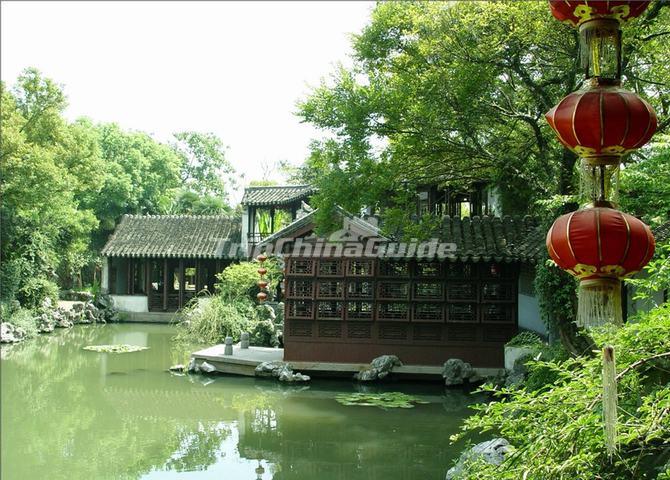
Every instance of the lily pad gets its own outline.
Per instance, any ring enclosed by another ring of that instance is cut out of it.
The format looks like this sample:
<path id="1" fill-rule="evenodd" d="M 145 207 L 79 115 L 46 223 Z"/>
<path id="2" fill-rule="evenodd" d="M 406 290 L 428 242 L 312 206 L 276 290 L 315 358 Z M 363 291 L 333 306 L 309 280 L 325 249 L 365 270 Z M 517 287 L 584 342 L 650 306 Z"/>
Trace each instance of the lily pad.
<path id="1" fill-rule="evenodd" d="M 425 404 L 429 403 L 418 398 L 401 392 L 385 392 L 383 393 L 363 393 L 341 394 L 336 395 L 335 400 L 341 404 L 347 406 L 369 406 L 378 407 L 383 409 L 392 408 L 412 408 L 417 404 Z"/>
<path id="2" fill-rule="evenodd" d="M 84 350 L 93 351 L 100 353 L 128 353 L 140 351 L 148 349 L 150 347 L 145 347 L 133 345 L 123 344 L 117 344 L 115 345 L 92 345 L 83 347 Z"/>

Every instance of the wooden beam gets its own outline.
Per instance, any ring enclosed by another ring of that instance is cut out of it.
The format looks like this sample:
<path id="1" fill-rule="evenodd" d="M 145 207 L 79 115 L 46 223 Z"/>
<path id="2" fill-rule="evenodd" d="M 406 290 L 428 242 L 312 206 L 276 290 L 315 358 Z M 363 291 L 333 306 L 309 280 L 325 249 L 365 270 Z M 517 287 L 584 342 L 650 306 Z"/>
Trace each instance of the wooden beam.
<path id="1" fill-rule="evenodd" d="M 167 312 L 168 300 L 168 259 L 164 257 L 163 276 L 163 310 Z"/>
<path id="2" fill-rule="evenodd" d="M 184 261 L 183 259 L 179 259 L 179 307 L 180 309 L 183 305 L 184 301 Z"/>
<path id="3" fill-rule="evenodd" d="M 202 291 L 202 265 L 203 263 L 201 258 L 197 258 L 196 261 L 196 271 L 195 280 L 196 284 L 195 288 L 196 290 L 196 294 L 200 292 L 201 289 Z"/>

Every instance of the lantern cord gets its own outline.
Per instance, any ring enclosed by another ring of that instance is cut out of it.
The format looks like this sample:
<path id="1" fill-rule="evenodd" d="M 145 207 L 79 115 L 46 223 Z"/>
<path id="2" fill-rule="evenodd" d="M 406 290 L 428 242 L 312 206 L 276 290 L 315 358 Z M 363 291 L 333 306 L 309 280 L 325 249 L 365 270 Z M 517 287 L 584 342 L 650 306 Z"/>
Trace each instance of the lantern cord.
<path id="1" fill-rule="evenodd" d="M 610 278 L 598 278 L 600 279 L 584 280 L 580 283 L 578 295 L 578 303 L 577 322 L 578 326 L 585 328 L 589 328 L 601 326 L 610 323 L 619 326 L 623 323 L 622 313 L 621 292 L 621 284 L 619 280 Z"/>
<path id="2" fill-rule="evenodd" d="M 619 64 L 620 58 L 620 39 L 618 31 L 604 25 L 597 25 L 593 21 L 593 27 L 589 28 L 581 28 L 580 33 L 581 38 L 580 45 L 581 66 L 586 69 L 587 77 L 597 77 L 618 78 L 620 68 Z"/>
<path id="3" fill-rule="evenodd" d="M 614 348 L 608 345 L 603 348 L 603 410 L 605 441 L 607 453 L 610 459 L 616 451 L 617 447 L 617 405 L 618 401 L 615 358 Z"/>

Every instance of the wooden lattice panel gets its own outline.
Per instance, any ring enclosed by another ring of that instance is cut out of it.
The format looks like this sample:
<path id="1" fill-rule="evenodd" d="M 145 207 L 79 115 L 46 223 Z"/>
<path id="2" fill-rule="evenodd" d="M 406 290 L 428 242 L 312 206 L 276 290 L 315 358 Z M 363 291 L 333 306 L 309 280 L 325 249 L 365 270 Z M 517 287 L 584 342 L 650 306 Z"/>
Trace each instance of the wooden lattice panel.
<path id="1" fill-rule="evenodd" d="M 381 324 L 379 328 L 379 338 L 386 340 L 406 340 L 408 333 L 408 325 L 400 324 Z"/>
<path id="2" fill-rule="evenodd" d="M 322 277 L 325 276 L 344 276 L 344 260 L 338 259 L 321 259 L 318 266 L 317 275 Z"/>
<path id="3" fill-rule="evenodd" d="M 484 282 L 481 287 L 481 298 L 482 302 L 493 301 L 498 301 L 509 302 L 515 300 L 516 292 L 514 285 L 510 283 L 494 282 Z"/>
<path id="4" fill-rule="evenodd" d="M 365 320 L 369 321 L 373 320 L 374 309 L 374 305 L 372 302 L 356 301 L 348 301 L 347 304 L 347 311 L 346 315 L 348 320 Z"/>
<path id="5" fill-rule="evenodd" d="M 288 323 L 288 332 L 290 336 L 297 337 L 312 337 L 313 329 L 312 322 L 309 322 L 293 320 Z"/>
<path id="6" fill-rule="evenodd" d="M 381 281 L 377 283 L 378 288 L 377 297 L 382 300 L 409 300 L 410 286 L 409 282 Z"/>
<path id="7" fill-rule="evenodd" d="M 444 309 L 442 303 L 415 303 L 413 306 L 413 314 L 412 319 L 413 321 L 430 322 L 443 322 L 444 318 Z"/>
<path id="8" fill-rule="evenodd" d="M 481 321 L 484 323 L 515 323 L 515 310 L 513 305 L 505 304 L 489 304 L 481 306 Z"/>
<path id="9" fill-rule="evenodd" d="M 447 309 L 447 322 L 452 323 L 478 323 L 477 312 L 477 305 L 464 303 L 462 304 L 448 304 Z"/>
<path id="10" fill-rule="evenodd" d="M 311 259 L 299 258 L 290 258 L 288 261 L 288 275 L 305 276 L 313 276 L 315 269 L 315 260 Z"/>
<path id="11" fill-rule="evenodd" d="M 415 264 L 417 277 L 436 278 L 440 277 L 442 274 L 441 262 L 428 262 L 420 261 Z"/>
<path id="12" fill-rule="evenodd" d="M 343 302 L 339 301 L 319 301 L 317 303 L 316 318 L 320 320 L 343 320 Z"/>
<path id="13" fill-rule="evenodd" d="M 405 261 L 380 261 L 378 265 L 379 265 L 379 270 L 378 275 L 381 277 L 402 278 L 410 276 L 410 264 Z"/>
<path id="14" fill-rule="evenodd" d="M 287 298 L 300 298 L 311 299 L 313 296 L 313 284 L 312 280 L 297 280 L 293 279 L 288 281 Z"/>
<path id="15" fill-rule="evenodd" d="M 372 324 L 368 323 L 357 323 L 347 322 L 347 337 L 354 339 L 370 339 L 372 336 Z"/>
<path id="16" fill-rule="evenodd" d="M 413 286 L 412 298 L 415 300 L 426 300 L 439 301 L 443 299 L 443 283 L 438 281 L 416 281 Z"/>
<path id="17" fill-rule="evenodd" d="M 321 299 L 338 298 L 344 298 L 344 285 L 343 281 L 333 280 L 319 280 L 317 283 L 317 298 Z"/>
<path id="18" fill-rule="evenodd" d="M 384 321 L 409 321 L 409 315 L 410 309 L 408 303 L 394 302 L 381 302 L 377 304 L 377 320 Z"/>
<path id="19" fill-rule="evenodd" d="M 325 338 L 342 338 L 342 324 L 334 322 L 318 322 L 318 336 Z"/>
<path id="20" fill-rule="evenodd" d="M 302 318 L 309 319 L 313 318 L 313 303 L 311 300 L 289 299 L 287 302 L 287 316 L 290 318 Z"/>
<path id="21" fill-rule="evenodd" d="M 347 262 L 347 276 L 356 276 L 360 277 L 371 276 L 374 274 L 374 261 L 369 259 L 359 259 L 361 260 L 352 259 Z"/>
<path id="22" fill-rule="evenodd" d="M 438 325 L 416 325 L 416 323 L 413 327 L 413 340 L 422 341 L 427 341 L 438 342 L 442 340 L 442 326 Z"/>
<path id="23" fill-rule="evenodd" d="M 347 299 L 372 299 L 374 295 L 374 282 L 370 281 L 349 281 L 347 284 Z"/>
<path id="24" fill-rule="evenodd" d="M 455 342 L 473 342 L 477 341 L 477 329 L 475 326 L 457 325 L 448 325 L 447 328 L 447 340 Z"/>
<path id="25" fill-rule="evenodd" d="M 477 301 L 477 284 L 473 282 L 450 282 L 447 287 L 447 301 L 452 302 L 470 302 Z"/>
<path id="26" fill-rule="evenodd" d="M 477 269 L 475 265 L 470 263 L 456 262 L 450 262 L 445 264 L 446 276 L 450 279 L 468 279 L 475 278 L 477 273 Z"/>

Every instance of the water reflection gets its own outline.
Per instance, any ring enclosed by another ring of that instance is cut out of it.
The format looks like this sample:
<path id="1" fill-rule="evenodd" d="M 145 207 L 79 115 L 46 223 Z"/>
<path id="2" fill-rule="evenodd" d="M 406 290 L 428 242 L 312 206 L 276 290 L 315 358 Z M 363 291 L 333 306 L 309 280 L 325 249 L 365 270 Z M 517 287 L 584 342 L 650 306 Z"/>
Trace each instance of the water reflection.
<path id="1" fill-rule="evenodd" d="M 176 376 L 165 371 L 171 360 L 171 327 L 153 325 L 114 325 L 110 326 L 80 326 L 2 350 L 2 389 L 1 472 L 3 480 L 40 478 L 61 479 L 214 479 L 366 479 L 444 478 L 444 472 L 461 446 L 449 447 L 449 436 L 456 431 L 472 399 L 457 391 L 447 393 L 437 386 L 395 385 L 391 388 L 419 395 L 432 403 L 409 410 L 384 410 L 342 406 L 333 400 L 336 393 L 354 391 L 358 387 L 349 382 L 321 381 L 308 386 L 288 387 L 263 380 L 229 377 Z M 151 347 L 146 351 L 116 355 L 82 351 L 84 345 L 106 343 L 128 343 Z"/>

